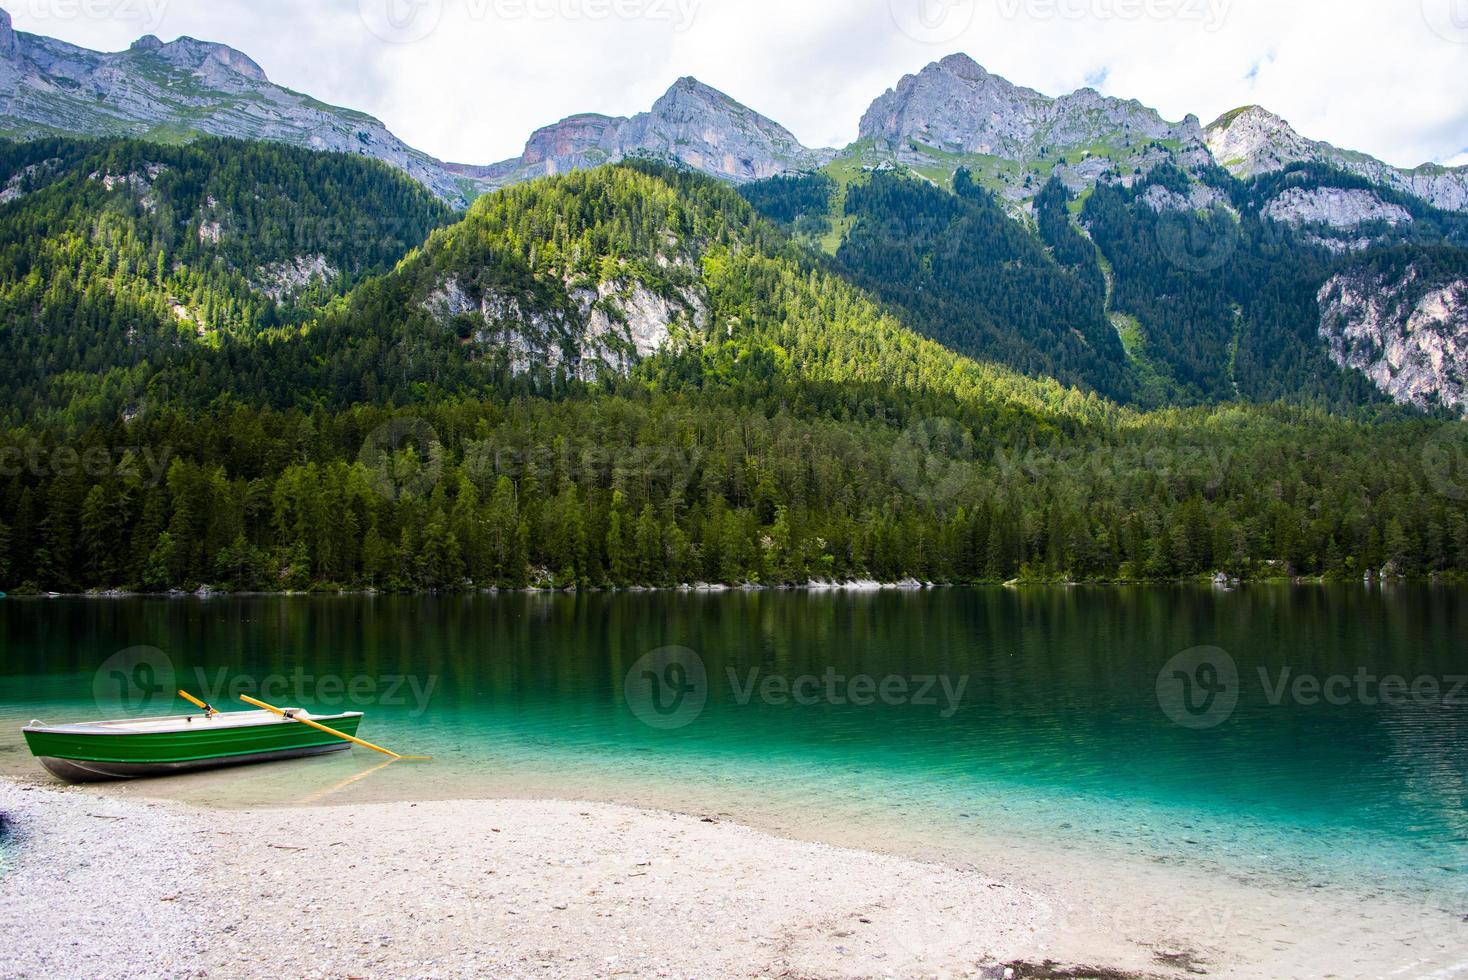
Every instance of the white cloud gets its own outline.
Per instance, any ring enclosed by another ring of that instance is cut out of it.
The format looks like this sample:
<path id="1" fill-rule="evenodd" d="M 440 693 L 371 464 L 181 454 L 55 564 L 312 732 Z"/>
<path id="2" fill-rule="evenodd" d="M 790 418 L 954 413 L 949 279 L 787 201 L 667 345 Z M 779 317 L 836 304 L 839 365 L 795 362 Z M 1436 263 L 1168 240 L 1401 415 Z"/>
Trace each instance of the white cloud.
<path id="1" fill-rule="evenodd" d="M 959 49 L 1016 82 L 1055 95 L 1098 79 L 1105 94 L 1140 99 L 1174 120 L 1192 111 L 1206 121 L 1239 104 L 1262 103 L 1291 121 L 1301 133 L 1407 165 L 1462 156 L 1468 136 L 1468 22 L 1460 29 L 1450 13 L 1457 0 L 1022 0 L 284 0 L 4 0 L 19 29 L 116 50 L 148 30 L 168 39 L 181 34 L 222 41 L 251 54 L 280 84 L 378 115 L 406 141 L 444 158 L 481 163 L 517 154 L 530 130 L 577 111 L 628 114 L 643 110 L 679 75 L 692 74 L 780 121 L 810 145 L 841 145 L 855 137 L 859 117 L 875 96 L 930 61 Z M 368 19 L 381 30 L 389 12 L 407 34 L 428 23 L 435 27 L 416 43 L 388 43 L 369 30 Z"/>

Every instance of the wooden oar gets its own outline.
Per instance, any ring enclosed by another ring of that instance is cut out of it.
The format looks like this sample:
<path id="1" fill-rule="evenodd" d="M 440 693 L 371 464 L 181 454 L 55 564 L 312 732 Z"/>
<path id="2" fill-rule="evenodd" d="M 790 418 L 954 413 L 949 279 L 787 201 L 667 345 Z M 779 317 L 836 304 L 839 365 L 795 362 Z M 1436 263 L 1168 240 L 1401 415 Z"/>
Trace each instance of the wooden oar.
<path id="1" fill-rule="evenodd" d="M 178 690 L 178 695 L 191 703 L 204 710 L 206 714 L 206 718 L 211 718 L 220 713 L 215 709 L 213 709 L 211 705 L 195 697 L 183 690 Z"/>
<path id="2" fill-rule="evenodd" d="M 337 737 L 391 757 L 395 760 L 425 761 L 432 758 L 428 756 L 404 756 L 382 747 L 365 741 L 309 719 L 301 717 L 274 706 L 242 694 L 240 700 L 295 722 L 301 723 Z"/>

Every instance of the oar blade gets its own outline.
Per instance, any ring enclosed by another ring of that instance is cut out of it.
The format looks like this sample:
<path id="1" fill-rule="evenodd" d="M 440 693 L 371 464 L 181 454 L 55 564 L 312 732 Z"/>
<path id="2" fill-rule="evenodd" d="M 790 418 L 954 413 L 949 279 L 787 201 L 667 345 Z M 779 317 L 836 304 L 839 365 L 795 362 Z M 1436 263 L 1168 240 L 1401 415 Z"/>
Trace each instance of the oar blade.
<path id="1" fill-rule="evenodd" d="M 322 731 L 349 742 L 361 746 L 388 756 L 395 760 L 400 760 L 406 758 L 398 753 L 329 727 L 310 719 L 291 714 L 282 709 L 246 695 L 240 694 L 240 699 L 252 705 L 274 713 L 279 716 Z M 426 760 L 431 757 L 412 757 L 420 761 Z"/>

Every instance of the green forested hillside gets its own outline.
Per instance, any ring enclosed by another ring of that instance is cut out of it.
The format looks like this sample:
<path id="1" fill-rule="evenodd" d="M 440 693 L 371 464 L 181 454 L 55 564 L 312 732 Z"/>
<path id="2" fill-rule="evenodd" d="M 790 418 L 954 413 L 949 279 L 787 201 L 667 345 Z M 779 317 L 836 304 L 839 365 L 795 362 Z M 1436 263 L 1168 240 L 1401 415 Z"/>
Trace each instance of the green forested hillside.
<path id="1" fill-rule="evenodd" d="M 483 198 L 460 224 L 440 230 L 390 274 L 374 280 L 327 310 L 309 332 L 277 342 L 225 344 L 178 369 L 172 385 L 198 405 L 226 390 L 250 401 L 265 395 L 277 406 L 318 404 L 340 407 L 361 401 L 406 403 L 485 393 L 558 396 L 587 386 L 541 364 L 516 377 L 493 354 L 465 341 L 471 325 L 430 314 L 424 301 L 448 280 L 461 284 L 479 301 L 486 295 L 512 297 L 524 315 L 563 316 L 571 303 L 567 290 L 612 279 L 633 278 L 657 293 L 692 288 L 708 303 L 711 328 L 643 366 L 629 381 L 603 377 L 607 387 L 722 388 L 755 393 L 796 384 L 878 392 L 888 404 L 933 396 L 968 405 L 976 414 L 1070 421 L 1103 417 L 1115 409 L 1092 396 L 961 357 L 917 336 L 862 292 L 791 244 L 777 228 L 758 219 L 736 192 L 712 180 L 638 163 L 533 182 Z"/>
<path id="2" fill-rule="evenodd" d="M 1008 215 L 988 191 L 974 184 L 966 171 L 959 170 L 950 192 L 926 182 L 882 171 L 848 191 L 845 212 L 856 220 L 837 253 L 840 264 L 862 286 L 905 310 L 924 333 L 963 353 L 995 360 L 1033 376 L 1052 376 L 1072 384 L 1082 383 L 1111 398 L 1128 399 L 1132 390 L 1124 349 L 1104 310 L 1104 286 L 1090 274 L 1096 262 L 1069 268 L 1046 252 L 1045 243 Z"/>
<path id="3" fill-rule="evenodd" d="M 0 358 L 0 382 L 7 393 L 0 416 L 18 419 L 104 398 L 137 399 L 141 380 L 185 349 L 290 329 L 304 322 L 323 301 L 388 267 L 451 214 L 414 182 L 383 165 L 355 157 L 235 141 L 202 140 L 181 148 L 129 141 L 48 140 L 21 144 L 0 142 Z"/>
<path id="4" fill-rule="evenodd" d="M 903 306 L 883 304 L 755 212 L 736 192 L 708 180 L 641 163 L 538 181 L 481 200 L 462 222 L 437 230 L 393 269 L 280 329 L 225 330 L 136 365 L 129 383 L 151 393 L 141 405 L 129 401 L 106 362 L 31 386 L 4 384 L 3 400 L 41 399 L 47 413 L 15 411 L 0 444 L 0 586 L 65 590 L 118 587 L 302 588 L 357 584 L 397 587 L 664 585 L 690 581 L 781 583 L 862 576 L 943 580 L 1170 578 L 1212 573 L 1360 575 L 1369 568 L 1420 574 L 1468 570 L 1468 512 L 1443 461 L 1456 431 L 1422 419 L 1374 427 L 1294 407 L 1235 407 L 1142 414 L 1080 391 L 959 356 L 910 330 Z M 579 324 L 575 295 L 600 284 L 636 281 L 652 296 L 695 296 L 706 317 L 628 370 L 581 378 L 548 361 L 518 369 L 486 334 L 485 312 L 513 301 L 516 317 Z M 1046 277 L 1094 278 L 1075 256 L 1046 261 Z M 127 336 L 134 313 L 120 310 L 96 323 L 99 336 Z M 452 283 L 469 301 L 447 316 L 429 301 Z"/>
<path id="5" fill-rule="evenodd" d="M 1081 579 L 1170 579 L 1225 571 L 1245 577 L 1297 574 L 1354 577 L 1385 566 L 1400 574 L 1461 573 L 1468 564 L 1468 515 L 1459 497 L 1446 495 L 1427 422 L 1372 430 L 1291 410 L 1244 409 L 1134 419 L 1112 429 L 1035 441 L 978 431 L 942 416 L 837 420 L 701 391 L 671 396 L 647 393 L 561 399 L 455 400 L 407 409 L 356 408 L 339 412 L 239 408 L 167 413 L 91 431 L 64 443 L 22 441 L 4 455 L 3 582 L 58 590 L 119 587 L 307 588 L 334 582 L 394 587 L 666 585 L 689 581 L 795 583 L 817 578 L 918 578 L 948 582 Z"/>
<path id="6" fill-rule="evenodd" d="M 1318 164 L 1301 164 L 1245 182 L 1216 169 L 1196 179 L 1171 166 L 1158 167 L 1129 187 L 1114 179 L 1101 182 L 1079 202 L 1054 178 L 1034 200 L 1032 220 L 1017 218 L 959 168 L 949 189 L 915 173 L 886 169 L 863 174 L 847 187 L 841 208 L 850 223 L 835 257 L 842 273 L 907 314 L 913 328 L 964 354 L 998 362 L 1030 376 L 1055 377 L 1140 407 L 1282 400 L 1370 417 L 1391 410 L 1391 402 L 1362 375 L 1332 364 L 1320 337 L 1317 292 L 1334 273 L 1362 264 L 1379 266 L 1383 255 L 1397 272 L 1415 263 L 1446 276 L 1468 263 L 1468 219 Z M 1263 216 L 1269 203 L 1286 190 L 1301 194 L 1320 188 L 1366 191 L 1411 217 L 1402 223 L 1370 222 L 1347 228 L 1276 223 Z M 762 181 L 741 190 L 754 207 L 808 240 L 828 233 L 837 197 L 834 182 L 824 173 Z M 1124 349 L 1119 326 L 1136 330 Z"/>

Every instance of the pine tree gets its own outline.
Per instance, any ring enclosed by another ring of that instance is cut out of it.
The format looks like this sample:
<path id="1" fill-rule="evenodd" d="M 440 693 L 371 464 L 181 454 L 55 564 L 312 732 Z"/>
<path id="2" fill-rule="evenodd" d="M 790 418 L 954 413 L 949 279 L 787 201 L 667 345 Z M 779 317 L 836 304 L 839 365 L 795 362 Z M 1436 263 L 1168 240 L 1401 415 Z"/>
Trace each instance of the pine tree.
<path id="1" fill-rule="evenodd" d="M 384 583 L 390 576 L 394 561 L 391 548 L 375 526 L 370 528 L 364 541 L 362 551 L 363 572 L 369 584 L 374 587 Z"/>
<path id="2" fill-rule="evenodd" d="M 644 505 L 637 521 L 635 534 L 636 542 L 637 564 L 636 577 L 638 582 L 649 585 L 662 583 L 667 567 L 667 559 L 663 539 L 663 530 L 651 503 Z"/>
<path id="3" fill-rule="evenodd" d="M 11 548 L 12 544 L 12 536 L 10 528 L 4 521 L 0 519 L 0 584 L 7 581 L 13 564 Z"/>
<path id="4" fill-rule="evenodd" d="M 609 520 L 606 545 L 610 578 L 613 585 L 624 586 L 632 584 L 636 569 L 633 554 L 633 530 L 627 526 L 629 522 L 625 495 L 619 490 L 614 492 Z"/>
<path id="5" fill-rule="evenodd" d="M 417 559 L 418 581 L 423 587 L 434 589 L 458 586 L 463 578 L 464 570 L 458 542 L 455 536 L 448 528 L 446 519 L 442 513 L 436 513 L 424 531 L 422 546 Z"/>
<path id="6" fill-rule="evenodd" d="M 115 534 L 112 524 L 112 506 L 102 485 L 98 484 L 92 487 L 84 501 L 81 516 L 81 530 L 82 550 L 85 557 L 84 573 L 86 582 L 93 585 L 115 584 L 115 569 L 113 558 L 115 551 Z"/>
<path id="7" fill-rule="evenodd" d="M 162 591 L 180 584 L 177 577 L 178 557 L 178 549 L 172 535 L 167 531 L 163 531 L 158 537 L 149 555 L 143 574 L 143 583 L 146 587 L 155 591 Z"/>

